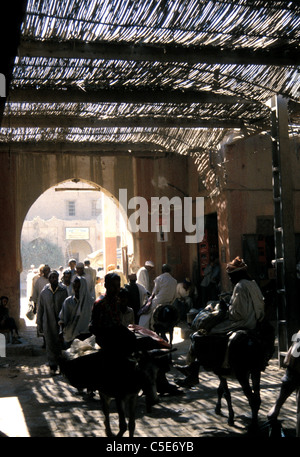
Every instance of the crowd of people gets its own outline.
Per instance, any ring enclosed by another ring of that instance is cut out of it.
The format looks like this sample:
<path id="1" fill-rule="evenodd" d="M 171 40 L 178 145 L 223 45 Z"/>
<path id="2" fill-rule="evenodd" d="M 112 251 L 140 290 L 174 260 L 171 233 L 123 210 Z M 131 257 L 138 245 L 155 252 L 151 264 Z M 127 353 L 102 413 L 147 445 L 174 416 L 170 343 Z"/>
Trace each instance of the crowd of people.
<path id="1" fill-rule="evenodd" d="M 113 264 L 108 266 L 105 277 L 90 266 L 89 260 L 78 262 L 71 258 L 66 269 L 51 270 L 49 264 L 41 265 L 37 274 L 33 277 L 30 298 L 34 305 L 38 335 L 43 337 L 52 376 L 57 372 L 59 359 L 62 348 L 69 348 L 75 339 L 84 340 L 94 334 L 97 344 L 101 347 L 119 354 L 129 354 L 134 350 L 135 344 L 133 333 L 128 328 L 129 324 L 137 324 L 141 327 L 151 330 L 155 329 L 153 318 L 157 306 L 172 305 L 178 312 L 178 320 L 186 321 L 186 317 L 190 310 L 198 308 L 203 294 L 202 289 L 199 297 L 197 289 L 188 276 L 180 283 L 173 277 L 171 267 L 166 264 L 162 265 L 161 273 L 154 278 L 155 264 L 149 260 L 135 273 L 129 274 L 128 278 Z M 227 272 L 233 281 L 234 289 L 224 322 L 212 329 L 211 333 L 225 332 L 237 328 L 252 328 L 263 315 L 263 299 L 256 283 L 247 276 L 247 267 L 241 259 L 237 258 L 227 266 Z M 210 276 L 210 296 L 205 290 L 205 300 L 217 298 L 217 285 L 219 270 L 218 262 L 213 259 L 206 274 Z M 258 313 L 253 312 L 257 306 L 261 307 Z"/>
<path id="2" fill-rule="evenodd" d="M 128 274 L 128 279 L 121 270 L 113 264 L 108 265 L 105 276 L 90 266 L 90 262 L 87 258 L 82 263 L 71 257 L 66 268 L 60 267 L 55 271 L 47 264 L 40 265 L 37 273 L 31 277 L 31 287 L 29 291 L 30 302 L 36 315 L 37 335 L 43 338 L 43 345 L 46 349 L 51 374 L 54 375 L 57 371 L 62 348 L 69 348 L 75 339 L 83 340 L 94 334 L 101 348 L 109 340 L 108 347 L 112 349 L 117 343 L 119 350 L 126 350 L 126 334 L 129 342 L 132 332 L 128 331 L 128 324 L 135 324 L 153 331 L 153 314 L 158 304 L 174 304 L 183 319 L 190 308 L 194 306 L 194 301 L 198 293 L 187 277 L 182 283 L 178 283 L 172 275 L 170 266 L 163 264 L 161 273 L 153 281 L 154 263 L 149 260 L 135 273 Z"/>
<path id="3" fill-rule="evenodd" d="M 199 327 L 199 331 L 191 335 L 191 344 L 187 356 L 187 365 L 174 367 L 186 375 L 185 380 L 178 380 L 178 386 L 191 387 L 198 383 L 198 374 L 200 366 L 193 340 L 194 335 L 208 336 L 228 335 L 239 330 L 253 332 L 265 318 L 265 305 L 262 293 L 256 282 L 249 275 L 247 266 L 242 258 L 237 257 L 226 265 L 226 271 L 232 284 L 232 290 L 229 301 L 225 302 L 219 288 L 220 267 L 217 260 L 213 259 L 206 269 L 201 285 L 200 298 L 196 287 L 188 277 L 179 282 L 173 277 L 171 267 L 166 264 L 162 265 L 161 273 L 154 278 L 155 264 L 149 260 L 135 273 L 128 274 L 128 278 L 114 265 L 109 265 L 105 276 L 91 267 L 88 258 L 82 263 L 70 258 L 67 269 L 59 268 L 53 271 L 48 264 L 40 265 L 38 271 L 32 278 L 30 298 L 36 318 L 37 335 L 43 337 L 51 375 L 56 375 L 63 349 L 68 349 L 76 339 L 83 341 L 93 335 L 98 346 L 104 350 L 107 355 L 115 358 L 131 356 L 138 349 L 137 338 L 131 324 L 136 324 L 141 328 L 155 331 L 153 317 L 158 307 L 165 306 L 174 307 L 178 313 L 178 320 L 186 321 L 189 310 L 198 311 L 198 316 L 205 315 L 205 311 L 219 309 L 218 315 L 223 317 L 217 320 L 209 327 Z M 10 317 L 7 306 L 9 298 L 3 295 L 0 299 L 0 329 L 9 329 L 14 343 L 20 343 L 18 329 L 14 320 Z M 284 385 L 275 409 L 270 410 L 270 418 L 277 416 L 284 401 L 294 388 L 293 383 L 285 389 Z M 222 364 L 222 368 L 228 368 L 228 345 Z"/>

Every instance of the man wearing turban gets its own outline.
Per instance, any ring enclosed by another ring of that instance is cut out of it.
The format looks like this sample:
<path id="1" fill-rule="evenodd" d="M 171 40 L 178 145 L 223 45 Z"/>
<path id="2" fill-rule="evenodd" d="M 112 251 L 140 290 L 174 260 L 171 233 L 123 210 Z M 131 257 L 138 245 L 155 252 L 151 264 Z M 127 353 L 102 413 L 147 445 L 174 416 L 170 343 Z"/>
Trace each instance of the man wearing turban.
<path id="1" fill-rule="evenodd" d="M 256 326 L 257 322 L 262 320 L 264 317 L 264 298 L 256 282 L 249 277 L 247 270 L 247 266 L 242 258 L 236 257 L 234 260 L 227 264 L 226 270 L 234 287 L 228 310 L 228 318 L 211 329 L 211 333 L 225 333 L 240 329 L 248 329 L 253 330 Z"/>
<path id="2" fill-rule="evenodd" d="M 234 287 L 228 308 L 227 317 L 221 322 L 216 325 L 210 330 L 209 335 L 215 334 L 216 335 L 224 334 L 225 335 L 229 332 L 244 329 L 253 330 L 257 326 L 257 322 L 262 321 L 264 317 L 264 299 L 260 290 L 255 281 L 250 278 L 247 271 L 247 266 L 242 258 L 237 257 L 227 264 L 226 270 Z M 187 358 L 190 365 L 182 366 L 176 366 L 176 368 L 187 376 L 184 380 L 178 383 L 183 386 L 190 387 L 198 383 L 198 374 L 200 366 L 200 362 L 196 358 L 193 348 L 191 344 Z M 227 350 L 223 364 L 224 367 L 228 362 L 228 352 Z"/>

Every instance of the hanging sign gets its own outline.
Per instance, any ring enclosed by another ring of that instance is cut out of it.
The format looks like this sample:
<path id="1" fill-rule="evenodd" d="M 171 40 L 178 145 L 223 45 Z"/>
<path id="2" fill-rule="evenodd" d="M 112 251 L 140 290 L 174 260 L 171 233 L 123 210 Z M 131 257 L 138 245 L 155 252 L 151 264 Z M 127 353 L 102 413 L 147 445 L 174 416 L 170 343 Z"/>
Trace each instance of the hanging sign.
<path id="1" fill-rule="evenodd" d="M 66 228 L 66 240 L 85 240 L 89 239 L 89 228 L 82 228 L 76 227 L 74 228 Z"/>

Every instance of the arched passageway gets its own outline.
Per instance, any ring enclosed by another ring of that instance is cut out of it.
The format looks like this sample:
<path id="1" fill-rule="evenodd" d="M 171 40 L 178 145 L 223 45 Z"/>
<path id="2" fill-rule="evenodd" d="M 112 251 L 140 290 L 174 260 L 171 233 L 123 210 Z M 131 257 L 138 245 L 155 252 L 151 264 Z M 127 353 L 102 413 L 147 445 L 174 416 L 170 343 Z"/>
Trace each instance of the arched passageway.
<path id="1" fill-rule="evenodd" d="M 126 216 L 123 211 L 119 210 L 118 204 L 107 191 L 104 191 L 94 183 L 90 183 L 76 178 L 71 181 L 62 182 L 44 192 L 34 203 L 29 210 L 24 221 L 21 234 L 21 252 L 23 269 L 21 275 L 21 297 L 28 300 L 31 294 L 31 278 L 33 272 L 37 273 L 39 265 L 46 264 L 55 269 L 66 268 L 70 258 L 75 258 L 77 262 L 83 262 L 86 258 L 90 260 L 92 267 L 105 273 L 109 263 L 115 263 L 122 270 L 128 266 L 128 255 L 133 256 L 133 248 L 132 235 L 127 229 Z M 120 255 L 125 252 L 127 256 Z"/>

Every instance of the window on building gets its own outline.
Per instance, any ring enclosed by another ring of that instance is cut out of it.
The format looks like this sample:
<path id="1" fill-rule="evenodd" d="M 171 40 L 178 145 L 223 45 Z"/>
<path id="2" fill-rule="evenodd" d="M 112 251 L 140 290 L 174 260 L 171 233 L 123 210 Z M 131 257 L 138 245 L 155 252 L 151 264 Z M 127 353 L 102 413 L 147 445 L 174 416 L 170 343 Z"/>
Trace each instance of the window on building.
<path id="1" fill-rule="evenodd" d="M 67 204 L 67 212 L 68 216 L 74 216 L 76 215 L 75 202 L 76 201 L 68 201 Z"/>
<path id="2" fill-rule="evenodd" d="M 96 217 L 100 215 L 101 213 L 100 200 L 92 200 L 91 205 L 91 213 L 92 217 Z"/>

